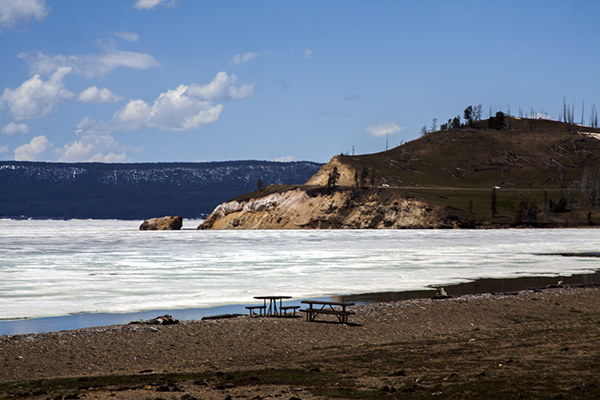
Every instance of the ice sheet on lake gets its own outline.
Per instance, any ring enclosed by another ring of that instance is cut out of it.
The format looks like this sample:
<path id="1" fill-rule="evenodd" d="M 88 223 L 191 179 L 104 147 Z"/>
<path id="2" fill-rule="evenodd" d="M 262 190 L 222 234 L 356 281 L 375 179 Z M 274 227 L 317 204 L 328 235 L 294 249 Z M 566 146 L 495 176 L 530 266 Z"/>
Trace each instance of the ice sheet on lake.
<path id="1" fill-rule="evenodd" d="M 43 317 L 88 312 L 122 313 L 149 310 L 215 307 L 221 305 L 254 303 L 253 295 L 284 294 L 296 298 L 421 289 L 431 285 L 465 282 L 473 279 L 568 274 L 598 270 L 598 259 L 535 255 L 539 253 L 592 252 L 600 250 L 600 230 L 589 229 L 523 230 L 382 230 L 214 231 L 195 231 L 198 221 L 184 221 L 183 231 L 138 231 L 141 221 L 76 220 L 65 221 L 29 220 L 22 221 L 0 220 L 0 319 Z"/>

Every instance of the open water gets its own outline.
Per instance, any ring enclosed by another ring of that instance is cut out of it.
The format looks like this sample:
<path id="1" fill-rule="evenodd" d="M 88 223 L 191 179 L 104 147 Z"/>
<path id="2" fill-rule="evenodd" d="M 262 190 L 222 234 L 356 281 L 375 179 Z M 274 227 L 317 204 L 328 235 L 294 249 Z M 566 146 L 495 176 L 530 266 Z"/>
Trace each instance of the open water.
<path id="1" fill-rule="evenodd" d="M 546 255 L 552 253 L 600 252 L 600 230 L 591 229 L 515 230 L 333 230 L 251 231 L 199 231 L 195 229 L 200 221 L 186 220 L 182 231 L 138 231 L 141 221 L 96 220 L 2 220 L 0 224 L 0 320 L 61 316 L 84 313 L 129 313 L 158 310 L 204 309 L 222 306 L 256 304 L 255 295 L 291 295 L 295 299 L 366 293 L 417 290 L 433 286 L 468 282 L 478 278 L 510 278 L 528 276 L 554 276 L 597 271 L 600 267 L 598 258 Z"/>

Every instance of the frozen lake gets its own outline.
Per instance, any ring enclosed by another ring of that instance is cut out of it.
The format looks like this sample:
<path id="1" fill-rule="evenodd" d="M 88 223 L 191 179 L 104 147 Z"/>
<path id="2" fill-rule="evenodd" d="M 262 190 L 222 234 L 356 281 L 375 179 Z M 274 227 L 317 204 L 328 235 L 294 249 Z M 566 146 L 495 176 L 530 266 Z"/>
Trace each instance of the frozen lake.
<path id="1" fill-rule="evenodd" d="M 182 231 L 138 231 L 141 221 L 92 220 L 5 220 L 0 220 L 0 320 L 61 316 L 83 313 L 130 313 L 142 311 L 171 310 L 254 304 L 253 296 L 269 294 L 285 294 L 297 299 L 361 293 L 416 290 L 435 285 L 448 285 L 480 278 L 510 278 L 526 276 L 553 276 L 597 271 L 599 267 L 597 258 L 549 256 L 543 253 L 594 252 L 600 251 L 600 230 L 590 229 L 523 230 L 388 230 L 196 231 L 199 221 L 186 220 Z"/>

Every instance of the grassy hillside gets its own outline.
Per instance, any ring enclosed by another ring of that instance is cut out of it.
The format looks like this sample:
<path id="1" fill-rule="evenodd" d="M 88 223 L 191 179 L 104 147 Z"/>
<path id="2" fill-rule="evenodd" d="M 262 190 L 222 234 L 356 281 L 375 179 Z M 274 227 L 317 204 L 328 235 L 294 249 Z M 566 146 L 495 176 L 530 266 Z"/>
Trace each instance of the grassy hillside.
<path id="1" fill-rule="evenodd" d="M 353 187 L 358 191 L 377 186 L 383 200 L 384 190 L 442 205 L 447 213 L 445 220 L 458 222 L 454 225 L 465 227 L 497 227 L 520 226 L 551 227 L 588 226 L 600 224 L 600 129 L 554 121 L 506 117 L 500 129 L 491 128 L 488 120 L 479 121 L 468 127 L 449 129 L 428 133 L 417 139 L 387 151 L 373 154 L 352 156 L 346 155 L 335 156 L 309 181 L 308 185 L 325 185 L 335 168 L 340 175 L 338 182 L 344 190 Z M 238 201 L 289 189 L 282 186 L 272 186 L 241 196 Z"/>
<path id="2" fill-rule="evenodd" d="M 481 121 L 480 128 L 465 128 L 431 132 L 417 139 L 387 151 L 368 155 L 338 157 L 339 162 L 355 170 L 362 185 L 388 186 L 406 190 L 407 194 L 421 197 L 429 201 L 446 205 L 450 212 L 464 219 L 487 221 L 495 224 L 552 225 L 585 225 L 598 213 L 597 222 L 600 222 L 600 211 L 596 211 L 600 203 L 600 129 L 546 120 L 507 118 L 504 130 L 484 129 L 487 121 Z M 492 189 L 496 186 L 501 188 L 495 191 L 497 212 L 492 216 L 491 205 Z"/>

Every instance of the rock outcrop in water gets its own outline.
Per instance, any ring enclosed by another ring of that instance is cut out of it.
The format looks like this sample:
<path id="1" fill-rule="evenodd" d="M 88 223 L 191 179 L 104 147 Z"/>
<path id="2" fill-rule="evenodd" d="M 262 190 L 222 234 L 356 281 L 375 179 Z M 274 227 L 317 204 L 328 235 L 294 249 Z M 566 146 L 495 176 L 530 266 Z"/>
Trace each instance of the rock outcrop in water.
<path id="1" fill-rule="evenodd" d="M 182 226 L 183 218 L 182 216 L 167 216 L 160 218 L 154 218 L 146 220 L 143 222 L 139 229 L 142 230 L 180 230 Z"/>
<path id="2" fill-rule="evenodd" d="M 452 228 L 460 222 L 443 219 L 444 212 L 440 206 L 430 204 L 414 198 L 406 197 L 401 190 L 377 188 L 340 188 L 330 189 L 326 187 L 302 186 L 295 189 L 242 201 L 231 201 L 219 205 L 197 229 L 301 229 L 305 228 L 328 229 L 366 229 L 433 228 Z"/>

